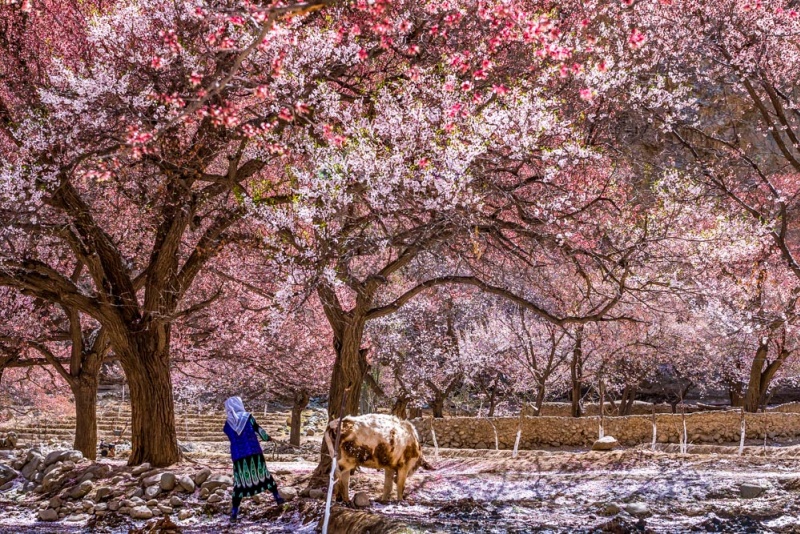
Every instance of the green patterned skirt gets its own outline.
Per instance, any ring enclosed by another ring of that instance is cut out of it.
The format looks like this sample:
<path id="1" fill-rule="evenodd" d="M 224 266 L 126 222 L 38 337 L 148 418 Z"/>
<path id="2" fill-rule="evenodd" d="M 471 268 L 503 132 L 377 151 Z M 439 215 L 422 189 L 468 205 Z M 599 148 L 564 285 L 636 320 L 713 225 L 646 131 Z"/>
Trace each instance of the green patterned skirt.
<path id="1" fill-rule="evenodd" d="M 253 455 L 234 461 L 233 470 L 233 478 L 234 482 L 233 497 L 236 498 L 249 497 L 261 493 L 266 490 L 273 493 L 277 490 L 277 485 L 268 470 L 262 453 Z"/>

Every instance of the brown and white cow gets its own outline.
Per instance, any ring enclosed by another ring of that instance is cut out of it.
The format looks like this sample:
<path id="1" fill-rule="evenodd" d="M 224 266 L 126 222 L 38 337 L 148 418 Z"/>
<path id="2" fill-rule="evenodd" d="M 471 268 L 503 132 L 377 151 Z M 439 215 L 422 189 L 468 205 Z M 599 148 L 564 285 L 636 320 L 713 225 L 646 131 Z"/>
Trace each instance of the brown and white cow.
<path id="1" fill-rule="evenodd" d="M 352 470 L 359 466 L 385 470 L 385 480 L 382 501 L 388 501 L 392 492 L 392 484 L 396 477 L 398 500 L 403 500 L 404 487 L 407 476 L 414 473 L 419 467 L 431 468 L 424 459 L 415 427 L 411 423 L 391 415 L 377 414 L 369 414 L 358 416 L 347 416 L 342 419 L 338 459 L 338 482 L 335 488 L 335 495 L 341 496 L 345 502 L 349 502 L 349 479 Z M 325 435 L 326 443 L 329 451 L 333 451 L 338 423 L 338 418 L 330 423 Z"/>

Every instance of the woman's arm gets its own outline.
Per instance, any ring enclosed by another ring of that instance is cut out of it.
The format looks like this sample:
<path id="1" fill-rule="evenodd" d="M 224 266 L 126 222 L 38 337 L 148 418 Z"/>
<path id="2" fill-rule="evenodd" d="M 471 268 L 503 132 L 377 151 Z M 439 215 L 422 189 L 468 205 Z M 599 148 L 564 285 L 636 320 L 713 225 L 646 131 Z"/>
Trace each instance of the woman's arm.
<path id="1" fill-rule="evenodd" d="M 254 430 L 259 437 L 264 441 L 271 441 L 271 438 L 264 429 L 259 426 L 254 418 L 251 414 L 250 421 Z"/>

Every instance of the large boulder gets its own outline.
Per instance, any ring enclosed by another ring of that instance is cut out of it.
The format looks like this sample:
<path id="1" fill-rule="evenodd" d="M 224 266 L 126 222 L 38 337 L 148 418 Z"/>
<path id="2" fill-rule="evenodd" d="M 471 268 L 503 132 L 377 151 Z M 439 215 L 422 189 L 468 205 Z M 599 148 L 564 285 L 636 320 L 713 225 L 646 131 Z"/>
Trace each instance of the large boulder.
<path id="1" fill-rule="evenodd" d="M 160 482 L 160 488 L 164 491 L 168 492 L 174 490 L 176 483 L 176 478 L 174 473 L 166 472 L 161 475 Z"/>
<path id="2" fill-rule="evenodd" d="M 605 436 L 597 440 L 592 446 L 592 451 L 608 451 L 612 450 L 617 446 L 618 442 L 613 436 Z"/>
<path id="3" fill-rule="evenodd" d="M 70 449 L 65 450 L 56 450 L 49 453 L 44 460 L 44 466 L 47 467 L 58 462 L 66 462 L 68 461 L 76 463 L 80 462 L 83 458 L 83 454 L 79 451 Z"/>
<path id="4" fill-rule="evenodd" d="M 201 485 L 208 480 L 211 475 L 211 469 L 207 468 L 203 468 L 202 470 L 198 472 L 195 476 L 194 481 L 196 485 Z"/>
<path id="5" fill-rule="evenodd" d="M 177 478 L 177 482 L 181 489 L 186 492 L 190 493 L 194 492 L 196 487 L 195 483 L 190 476 L 186 475 L 182 475 Z"/>
<path id="6" fill-rule="evenodd" d="M 77 486 L 76 486 L 69 491 L 69 497 L 73 499 L 80 499 L 84 497 L 90 493 L 93 488 L 93 483 L 89 480 L 82 482 Z"/>
<path id="7" fill-rule="evenodd" d="M 40 454 L 36 453 L 30 454 L 29 452 L 29 458 L 27 462 L 22 469 L 21 473 L 23 477 L 30 480 L 35 476 L 38 471 L 39 466 L 44 462 L 44 457 Z"/>

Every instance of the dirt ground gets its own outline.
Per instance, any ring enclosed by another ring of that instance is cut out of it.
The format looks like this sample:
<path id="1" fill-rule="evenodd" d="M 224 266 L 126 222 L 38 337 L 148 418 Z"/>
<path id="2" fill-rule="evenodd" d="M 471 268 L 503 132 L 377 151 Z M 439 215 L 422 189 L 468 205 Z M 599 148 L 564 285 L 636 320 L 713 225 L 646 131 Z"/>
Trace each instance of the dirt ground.
<path id="1" fill-rule="evenodd" d="M 800 504 L 796 503 L 800 486 L 800 458 L 792 448 L 766 457 L 761 455 L 737 456 L 735 447 L 716 447 L 691 454 L 633 449 L 605 452 L 565 452 L 523 451 L 514 459 L 510 451 L 441 450 L 437 459 L 433 450 L 425 450 L 426 457 L 437 467 L 432 471 L 419 471 L 409 479 L 406 503 L 373 504 L 367 511 L 406 524 L 405 532 L 469 533 L 584 532 L 800 532 Z M 259 504 L 251 501 L 244 506 L 240 523 L 230 526 L 223 510 L 198 510 L 194 517 L 176 523 L 182 532 L 315 532 L 324 507 L 321 500 L 300 497 L 280 509 L 268 499 Z M 37 524 L 34 502 L 19 498 L 19 502 L 0 502 L 0 532 L 125 532 L 148 523 L 110 514 L 83 524 Z M 302 489 L 315 464 L 307 461 L 268 462 L 279 484 Z M 366 468 L 351 477 L 351 494 L 365 490 L 375 500 L 381 493 L 383 473 Z M 757 498 L 742 497 L 742 484 L 756 486 Z M 210 466 L 223 471 L 227 466 L 214 463 Z"/>

